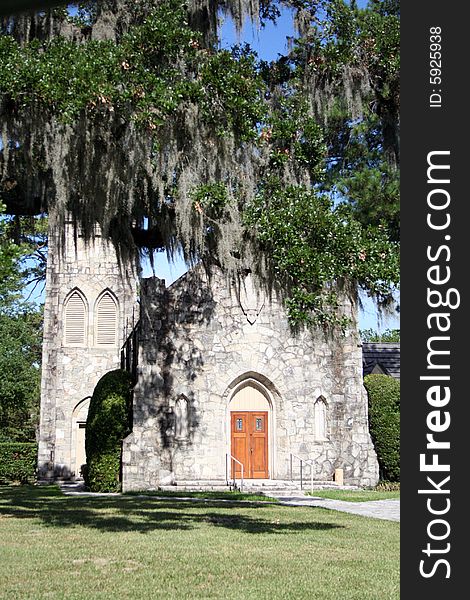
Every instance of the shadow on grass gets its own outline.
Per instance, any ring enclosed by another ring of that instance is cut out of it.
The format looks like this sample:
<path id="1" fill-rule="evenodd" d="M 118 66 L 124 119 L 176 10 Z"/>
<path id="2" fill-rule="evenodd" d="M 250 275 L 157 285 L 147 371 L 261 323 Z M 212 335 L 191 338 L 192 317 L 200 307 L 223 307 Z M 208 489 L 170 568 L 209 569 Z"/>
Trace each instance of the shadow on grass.
<path id="1" fill-rule="evenodd" d="M 52 486 L 44 487 L 25 486 L 11 487 L 1 486 L 0 491 L 0 518 L 10 517 L 41 520 L 48 527 L 86 527 L 105 532 L 135 532 L 146 533 L 156 530 L 188 530 L 206 524 L 254 534 L 259 533 L 274 533 L 283 534 L 309 530 L 314 531 L 343 528 L 335 523 L 302 521 L 282 522 L 266 512 L 276 507 L 281 510 L 279 506 L 267 504 L 225 503 L 214 500 L 203 504 L 170 499 L 162 500 L 124 496 L 92 497 L 64 496 L 58 488 Z M 241 513 L 235 509 L 244 509 Z"/>

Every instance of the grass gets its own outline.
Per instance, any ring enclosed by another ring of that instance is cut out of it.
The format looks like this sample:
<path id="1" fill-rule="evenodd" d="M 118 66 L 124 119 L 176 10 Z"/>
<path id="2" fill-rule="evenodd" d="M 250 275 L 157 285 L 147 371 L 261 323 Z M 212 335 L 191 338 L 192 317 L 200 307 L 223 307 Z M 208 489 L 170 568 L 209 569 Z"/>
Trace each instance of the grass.
<path id="1" fill-rule="evenodd" d="M 289 507 L 276 504 L 222 503 L 216 499 L 207 503 L 127 496 L 87 497 L 65 496 L 55 487 L 0 487 L 0 522 L 2 553 L 0 564 L 0 598 L 28 600 L 147 599 L 183 600 L 188 599 L 252 600 L 269 598 L 273 600 L 394 600 L 399 598 L 399 523 L 308 507 Z"/>
<path id="2" fill-rule="evenodd" d="M 400 491 L 390 491 L 368 490 L 336 490 L 319 490 L 311 492 L 307 492 L 307 494 L 312 496 L 330 499 L 354 502 L 360 502 L 389 499 L 400 499 Z"/>
<path id="3" fill-rule="evenodd" d="M 175 498 L 190 498 L 213 499 L 227 500 L 244 501 L 257 501 L 277 503 L 278 499 L 258 494 L 237 492 L 238 491 L 189 491 L 158 490 L 154 491 L 134 492 L 127 492 L 126 495 L 141 496 L 153 496 Z"/>

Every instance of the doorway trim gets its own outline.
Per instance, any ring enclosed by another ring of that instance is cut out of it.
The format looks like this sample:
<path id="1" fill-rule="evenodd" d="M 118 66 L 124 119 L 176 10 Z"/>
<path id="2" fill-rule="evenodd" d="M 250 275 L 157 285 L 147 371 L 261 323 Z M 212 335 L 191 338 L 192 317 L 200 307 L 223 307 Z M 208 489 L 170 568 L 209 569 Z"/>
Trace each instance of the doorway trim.
<path id="1" fill-rule="evenodd" d="M 276 475 L 276 405 L 275 398 L 280 396 L 275 387 L 268 378 L 258 373 L 252 372 L 247 372 L 233 380 L 225 392 L 226 400 L 225 436 L 226 442 L 226 452 L 230 457 L 231 453 L 231 415 L 232 411 L 231 406 L 232 401 L 240 390 L 247 386 L 251 386 L 257 389 L 264 397 L 267 401 L 268 423 L 268 471 L 270 479 L 274 479 Z M 248 412 L 256 412 L 260 410 L 256 408 Z"/>

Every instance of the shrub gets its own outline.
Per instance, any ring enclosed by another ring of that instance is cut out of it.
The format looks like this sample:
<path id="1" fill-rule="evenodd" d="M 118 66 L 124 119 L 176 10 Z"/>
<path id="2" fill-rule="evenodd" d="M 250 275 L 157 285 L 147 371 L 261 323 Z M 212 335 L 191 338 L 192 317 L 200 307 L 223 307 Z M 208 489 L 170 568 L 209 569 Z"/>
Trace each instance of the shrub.
<path id="1" fill-rule="evenodd" d="M 24 483 L 35 479 L 37 459 L 37 443 L 23 443 L 13 442 L 11 443 L 0 443 L 0 483 L 20 482 Z"/>
<path id="2" fill-rule="evenodd" d="M 395 481 L 395 482 L 383 480 L 382 480 L 373 488 L 377 491 L 400 491 L 400 482 Z"/>
<path id="3" fill-rule="evenodd" d="M 364 377 L 364 384 L 368 393 L 369 403 L 369 426 L 371 437 L 375 447 L 379 464 L 381 479 L 389 481 L 400 481 L 400 382 L 389 376 L 380 374 L 372 374 Z"/>
<path id="4" fill-rule="evenodd" d="M 87 466 L 84 472 L 85 482 L 90 491 L 105 492 L 119 491 L 121 486 L 121 451 L 122 441 L 132 430 L 132 379 L 130 374 L 121 370 L 115 370 L 104 375 L 95 387 L 90 403 L 86 426 L 85 441 L 87 460 Z"/>

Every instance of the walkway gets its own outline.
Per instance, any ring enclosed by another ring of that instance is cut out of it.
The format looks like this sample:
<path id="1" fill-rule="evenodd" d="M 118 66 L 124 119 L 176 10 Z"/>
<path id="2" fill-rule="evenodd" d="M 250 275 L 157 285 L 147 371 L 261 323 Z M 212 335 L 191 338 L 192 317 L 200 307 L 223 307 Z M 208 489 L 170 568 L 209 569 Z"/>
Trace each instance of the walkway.
<path id="1" fill-rule="evenodd" d="M 276 492 L 270 491 L 268 495 L 277 498 L 280 504 L 290 506 L 308 506 L 324 508 L 362 516 L 394 521 L 400 521 L 400 500 L 394 499 L 360 502 L 349 502 L 316 497 L 312 496 L 295 496 L 277 495 Z M 116 493 L 94 493 L 84 491 L 83 483 L 64 483 L 59 484 L 64 495 L 87 496 L 119 496 L 122 494 Z M 156 500 L 181 500 L 199 502 L 214 502 L 213 498 L 206 499 L 202 498 L 185 497 L 183 491 L 180 497 L 175 497 L 151 495 L 146 495 L 145 492 L 138 496 L 127 496 L 128 498 L 143 497 L 153 498 Z M 248 500 L 241 500 L 221 499 L 217 502 L 221 502 L 252 503 Z"/>
<path id="2" fill-rule="evenodd" d="M 396 499 L 379 500 L 362 502 L 351 502 L 322 498 L 311 496 L 278 496 L 274 493 L 269 494 L 277 498 L 281 504 L 291 506 L 309 506 L 318 507 L 335 510 L 368 517 L 394 521 L 400 521 L 400 500 Z"/>

